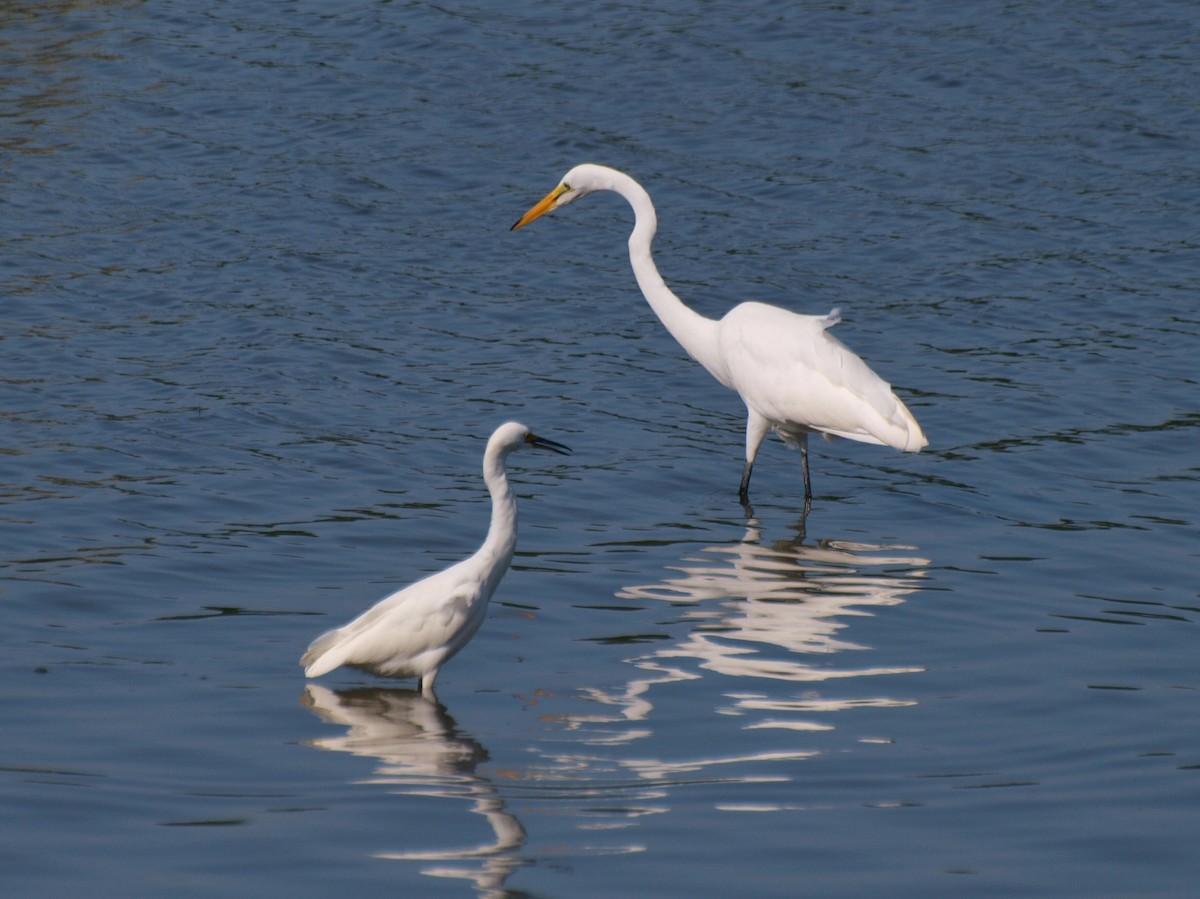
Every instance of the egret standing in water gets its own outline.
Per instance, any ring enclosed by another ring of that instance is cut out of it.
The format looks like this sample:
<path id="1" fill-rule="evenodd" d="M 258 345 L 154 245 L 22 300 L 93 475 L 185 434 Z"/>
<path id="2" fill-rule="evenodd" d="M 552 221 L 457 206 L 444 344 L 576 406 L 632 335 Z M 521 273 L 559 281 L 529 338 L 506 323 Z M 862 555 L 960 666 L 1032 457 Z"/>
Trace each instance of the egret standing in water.
<path id="1" fill-rule="evenodd" d="M 514 231 L 545 214 L 595 191 L 612 191 L 624 197 L 633 208 L 636 221 L 628 242 L 631 265 L 644 297 L 665 327 L 687 352 L 724 385 L 738 393 L 747 407 L 745 462 L 739 490 L 742 503 L 748 503 L 748 488 L 755 458 L 768 429 L 773 429 L 787 444 L 801 451 L 806 513 L 812 504 L 806 439 L 811 432 L 916 452 L 928 444 L 915 418 L 882 378 L 827 330 L 841 320 L 837 308 L 823 316 L 800 314 L 757 302 L 740 303 L 719 320 L 707 319 L 684 304 L 666 285 L 652 260 L 651 245 L 657 229 L 656 211 L 648 194 L 632 177 L 608 167 L 584 163 L 567 172 L 560 184 L 515 223 Z"/>
<path id="2" fill-rule="evenodd" d="M 344 665 L 361 668 L 384 677 L 416 677 L 424 695 L 434 699 L 433 684 L 441 667 L 470 641 L 485 618 L 487 603 L 510 564 L 516 546 L 517 510 L 515 498 L 507 478 L 506 459 L 513 451 L 527 447 L 567 454 L 571 451 L 562 444 L 535 435 L 523 424 L 509 422 L 496 429 L 486 445 L 482 472 L 492 500 L 491 522 L 484 543 L 473 556 L 392 594 L 343 627 L 328 632 L 315 639 L 301 659 L 307 677 L 318 677 Z"/>

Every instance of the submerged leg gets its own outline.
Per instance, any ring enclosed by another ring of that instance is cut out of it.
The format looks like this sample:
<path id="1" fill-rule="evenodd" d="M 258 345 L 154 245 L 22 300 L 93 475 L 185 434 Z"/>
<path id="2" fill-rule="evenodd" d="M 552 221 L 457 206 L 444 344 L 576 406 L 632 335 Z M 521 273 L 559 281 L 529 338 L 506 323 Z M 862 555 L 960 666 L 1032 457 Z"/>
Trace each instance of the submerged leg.
<path id="1" fill-rule="evenodd" d="M 808 455 L 808 434 L 802 434 L 799 439 L 799 446 L 801 454 L 803 482 L 804 486 L 805 496 L 804 512 L 806 516 L 811 508 L 811 498 L 812 494 L 809 470 Z"/>
<path id="2" fill-rule="evenodd" d="M 746 439 L 745 462 L 739 489 L 739 497 L 743 504 L 748 503 L 748 487 L 756 455 L 769 427 L 768 420 L 749 408 L 746 429 Z"/>
<path id="3" fill-rule="evenodd" d="M 753 465 L 752 461 L 748 460 L 745 463 L 739 489 L 739 497 L 743 504 L 748 503 L 748 487 L 752 471 Z"/>

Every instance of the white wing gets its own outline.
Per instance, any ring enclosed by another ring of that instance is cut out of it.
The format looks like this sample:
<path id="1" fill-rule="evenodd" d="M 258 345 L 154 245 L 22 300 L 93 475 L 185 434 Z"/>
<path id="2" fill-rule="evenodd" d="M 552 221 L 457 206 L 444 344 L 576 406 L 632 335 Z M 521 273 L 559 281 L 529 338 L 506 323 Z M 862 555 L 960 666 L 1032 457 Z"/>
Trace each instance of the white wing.
<path id="1" fill-rule="evenodd" d="M 389 595 L 348 624 L 323 634 L 314 641 L 301 659 L 307 677 L 318 677 L 343 665 L 358 665 L 390 676 L 421 676 L 440 665 L 471 638 L 481 623 L 480 580 L 474 575 L 473 557 Z"/>
<path id="2" fill-rule="evenodd" d="M 747 404 L 782 431 L 814 431 L 915 452 L 928 443 L 911 413 L 892 391 L 890 385 L 871 370 L 861 358 L 826 331 L 841 319 L 836 309 L 826 316 L 801 315 L 773 306 L 757 303 L 743 303 L 729 312 L 720 322 L 720 348 L 732 389 L 736 390 Z"/>

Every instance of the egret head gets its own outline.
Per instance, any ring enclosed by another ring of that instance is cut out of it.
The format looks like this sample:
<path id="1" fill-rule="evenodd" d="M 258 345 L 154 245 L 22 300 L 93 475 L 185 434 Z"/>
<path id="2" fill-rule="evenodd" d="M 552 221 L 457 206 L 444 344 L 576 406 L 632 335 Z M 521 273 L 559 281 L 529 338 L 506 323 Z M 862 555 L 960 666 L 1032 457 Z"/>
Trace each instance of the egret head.
<path id="1" fill-rule="evenodd" d="M 488 450 L 495 449 L 504 454 L 523 448 L 531 448 L 550 451 L 565 455 L 571 453 L 570 449 L 561 443 L 536 435 L 526 426 L 517 422 L 507 422 L 496 429 L 489 441 Z"/>
<path id="2" fill-rule="evenodd" d="M 575 167 L 566 174 L 556 188 L 536 204 L 515 223 L 510 230 L 517 230 L 545 214 L 570 203 L 596 190 L 612 189 L 610 176 L 616 172 L 606 167 L 592 164 L 583 164 Z"/>

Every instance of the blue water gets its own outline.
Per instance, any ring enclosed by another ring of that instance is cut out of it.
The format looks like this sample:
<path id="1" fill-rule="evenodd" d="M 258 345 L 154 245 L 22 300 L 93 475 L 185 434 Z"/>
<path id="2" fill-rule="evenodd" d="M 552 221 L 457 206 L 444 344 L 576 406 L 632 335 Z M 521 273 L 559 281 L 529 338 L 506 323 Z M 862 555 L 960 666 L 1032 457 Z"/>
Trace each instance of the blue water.
<path id="1" fill-rule="evenodd" d="M 425 896 L 1189 896 L 1200 874 L 1200 652 L 1198 399 L 1200 146 L 1196 14 L 1192 3 L 762 4 L 72 3 L 49 0 L 0 12 L 0 366 L 0 888 L 12 896 L 420 895 Z M 683 354 L 639 296 L 624 251 L 631 215 L 621 199 L 599 194 L 512 234 L 507 227 L 581 160 L 623 167 L 648 187 L 660 211 L 656 255 L 668 284 L 707 316 L 751 298 L 814 314 L 842 308 L 837 334 L 896 386 L 932 441 L 920 456 L 846 442 L 813 442 L 814 509 L 804 520 L 798 457 L 772 437 L 758 458 L 749 513 L 736 501 L 744 421 L 740 403 Z M 439 676 L 437 706 L 410 689 L 344 670 L 308 685 L 296 663 L 308 641 L 403 584 L 472 552 L 490 511 L 478 470 L 486 435 L 514 417 L 576 449 L 572 457 L 513 457 L 523 525 L 517 557 L 477 638 Z"/>

